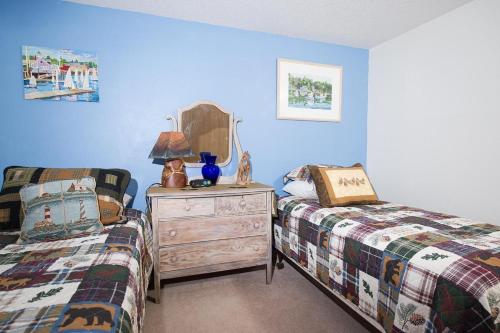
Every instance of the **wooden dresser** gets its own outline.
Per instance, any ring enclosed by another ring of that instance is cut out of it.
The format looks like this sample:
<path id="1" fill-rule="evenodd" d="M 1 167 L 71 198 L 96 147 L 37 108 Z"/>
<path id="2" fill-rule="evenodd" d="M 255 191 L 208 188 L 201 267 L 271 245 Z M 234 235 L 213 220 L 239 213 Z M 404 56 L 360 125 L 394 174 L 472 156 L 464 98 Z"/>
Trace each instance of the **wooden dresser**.
<path id="1" fill-rule="evenodd" d="M 206 188 L 194 189 L 189 187 L 178 189 L 157 187 L 149 189 L 147 194 L 151 201 L 151 209 L 153 228 L 155 302 L 160 303 L 160 279 L 164 279 L 262 265 L 266 265 L 266 283 L 271 283 L 272 224 L 271 216 L 273 188 L 259 183 L 253 183 L 246 186 L 232 185 L 218 185 Z"/>

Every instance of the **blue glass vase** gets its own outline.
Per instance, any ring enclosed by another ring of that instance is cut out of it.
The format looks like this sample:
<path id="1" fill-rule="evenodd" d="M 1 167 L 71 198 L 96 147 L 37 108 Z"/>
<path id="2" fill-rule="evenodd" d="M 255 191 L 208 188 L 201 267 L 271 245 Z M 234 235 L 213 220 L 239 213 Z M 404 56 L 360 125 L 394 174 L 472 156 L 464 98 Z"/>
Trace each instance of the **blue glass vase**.
<path id="1" fill-rule="evenodd" d="M 215 164 L 217 157 L 218 156 L 210 155 L 209 156 L 205 155 L 205 160 L 206 164 L 202 167 L 202 174 L 204 179 L 207 179 L 211 181 L 213 185 L 215 185 L 220 174 L 220 167 Z"/>

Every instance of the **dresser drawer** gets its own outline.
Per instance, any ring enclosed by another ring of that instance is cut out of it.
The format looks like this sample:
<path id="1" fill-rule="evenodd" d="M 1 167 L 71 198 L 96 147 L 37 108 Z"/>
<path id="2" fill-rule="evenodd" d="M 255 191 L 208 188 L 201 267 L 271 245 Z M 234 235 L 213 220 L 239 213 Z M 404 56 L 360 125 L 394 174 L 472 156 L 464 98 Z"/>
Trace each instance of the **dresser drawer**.
<path id="1" fill-rule="evenodd" d="M 160 272 L 166 272 L 170 271 L 228 263 L 250 261 L 254 261 L 257 259 L 267 260 L 267 254 L 268 244 L 266 236 L 251 237 L 231 239 L 172 246 L 160 248 Z"/>
<path id="2" fill-rule="evenodd" d="M 215 203 L 216 207 L 215 212 L 217 216 L 240 215 L 255 213 L 262 213 L 266 212 L 267 205 L 266 200 L 266 193 L 260 193 L 256 194 L 252 194 L 235 196 L 217 197 Z"/>
<path id="3" fill-rule="evenodd" d="M 197 216 L 213 216 L 215 204 L 214 205 L 215 198 L 189 198 L 187 199 L 158 199 L 158 218 L 186 217 Z"/>
<path id="4" fill-rule="evenodd" d="M 213 217 L 195 218 L 164 221 L 159 220 L 159 242 L 160 246 L 167 245 L 171 245 L 195 242 L 206 241 L 249 236 L 262 235 L 266 234 L 266 228 L 268 217 L 264 214 L 258 215 L 235 216 L 223 217 Z"/>

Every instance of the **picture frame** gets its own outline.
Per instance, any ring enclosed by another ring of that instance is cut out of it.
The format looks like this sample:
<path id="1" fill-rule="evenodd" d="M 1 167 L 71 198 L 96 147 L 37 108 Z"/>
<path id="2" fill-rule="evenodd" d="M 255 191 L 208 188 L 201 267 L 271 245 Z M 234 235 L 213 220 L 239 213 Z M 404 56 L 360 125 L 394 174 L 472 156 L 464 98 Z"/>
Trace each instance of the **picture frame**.
<path id="1" fill-rule="evenodd" d="M 22 62 L 24 93 L 24 100 L 43 100 L 58 101 L 81 102 L 99 102 L 99 69 L 97 56 L 95 52 L 69 49 L 55 49 L 46 47 L 22 45 Z"/>
<path id="2" fill-rule="evenodd" d="M 343 66 L 323 64 L 279 58 L 277 61 L 277 119 L 320 121 L 340 122 L 342 109 L 342 86 Z"/>

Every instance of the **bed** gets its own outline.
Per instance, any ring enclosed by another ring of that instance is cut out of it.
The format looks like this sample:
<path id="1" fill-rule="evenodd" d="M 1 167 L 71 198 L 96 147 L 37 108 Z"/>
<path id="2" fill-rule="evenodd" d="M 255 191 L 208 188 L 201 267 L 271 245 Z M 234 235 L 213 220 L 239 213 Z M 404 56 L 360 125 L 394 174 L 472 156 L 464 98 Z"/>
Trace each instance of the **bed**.
<path id="1" fill-rule="evenodd" d="M 15 233 L 0 232 L 0 331 L 19 332 L 138 332 L 142 331 L 147 287 L 152 267 L 151 249 L 152 243 L 151 226 L 144 215 L 139 218 L 131 219 L 125 223 L 106 226 L 100 234 L 50 242 L 21 245 L 15 244 L 17 237 Z"/>
<path id="2" fill-rule="evenodd" d="M 274 245 L 280 256 L 285 256 L 322 285 L 331 293 L 354 310 L 377 330 L 391 332 L 500 332 L 500 227 L 466 219 L 389 203 L 329 208 L 322 208 L 316 200 L 289 196 L 280 198 L 277 203 L 278 215 L 274 225 Z"/>

